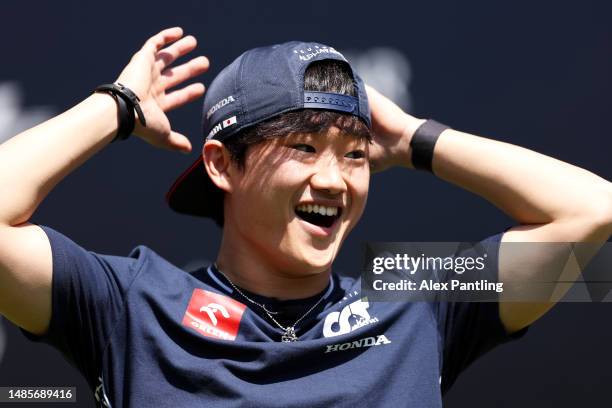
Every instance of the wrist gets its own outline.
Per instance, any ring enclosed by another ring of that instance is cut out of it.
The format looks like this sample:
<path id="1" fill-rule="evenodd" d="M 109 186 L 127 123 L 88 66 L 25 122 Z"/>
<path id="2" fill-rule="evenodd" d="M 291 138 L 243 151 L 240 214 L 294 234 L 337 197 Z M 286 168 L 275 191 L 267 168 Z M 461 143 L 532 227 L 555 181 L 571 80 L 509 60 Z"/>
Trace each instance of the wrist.
<path id="1" fill-rule="evenodd" d="M 117 140 L 126 140 L 133 132 L 135 127 L 136 115 L 143 127 L 146 127 L 146 121 L 139 104 L 140 100 L 138 96 L 129 88 L 117 82 L 112 84 L 104 84 L 99 86 L 94 89 L 93 93 L 106 93 L 111 95 L 115 100 L 117 104 L 118 122 L 118 130 L 115 138 L 113 142 Z"/>
<path id="2" fill-rule="evenodd" d="M 449 129 L 449 127 L 432 119 L 428 119 L 418 127 L 416 131 L 413 134 L 410 142 L 411 156 L 411 163 L 413 168 L 434 173 L 433 167 L 434 153 L 435 147 L 440 136 L 445 130 Z"/>
<path id="3" fill-rule="evenodd" d="M 82 105 L 87 108 L 92 121 L 91 126 L 98 128 L 99 132 L 105 139 L 108 138 L 112 141 L 116 136 L 119 125 L 119 120 L 117 112 L 117 104 L 111 95 L 102 93 L 93 93 L 86 98 L 83 102 Z"/>
<path id="4" fill-rule="evenodd" d="M 405 116 L 403 119 L 403 128 L 401 136 L 403 146 L 401 156 L 399 162 L 399 166 L 410 168 L 414 168 L 412 161 L 412 148 L 410 147 L 413 136 L 416 131 L 422 124 L 426 122 L 426 119 L 420 119 L 413 116 L 409 114 L 405 114 Z"/>

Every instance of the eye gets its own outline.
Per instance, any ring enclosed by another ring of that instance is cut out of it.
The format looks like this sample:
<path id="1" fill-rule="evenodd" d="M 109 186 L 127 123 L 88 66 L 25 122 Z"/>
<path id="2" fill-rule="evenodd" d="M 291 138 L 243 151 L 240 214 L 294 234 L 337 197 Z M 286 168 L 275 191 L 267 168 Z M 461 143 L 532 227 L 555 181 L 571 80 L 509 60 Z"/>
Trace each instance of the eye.
<path id="1" fill-rule="evenodd" d="M 310 145 L 306 144 L 294 144 L 296 145 L 291 145 L 291 148 L 301 151 L 311 153 L 315 153 L 316 151 L 314 147 Z"/>
<path id="2" fill-rule="evenodd" d="M 353 159 L 357 159 L 364 158 L 365 156 L 365 151 L 363 150 L 356 150 L 346 154 L 345 157 L 347 157 Z"/>

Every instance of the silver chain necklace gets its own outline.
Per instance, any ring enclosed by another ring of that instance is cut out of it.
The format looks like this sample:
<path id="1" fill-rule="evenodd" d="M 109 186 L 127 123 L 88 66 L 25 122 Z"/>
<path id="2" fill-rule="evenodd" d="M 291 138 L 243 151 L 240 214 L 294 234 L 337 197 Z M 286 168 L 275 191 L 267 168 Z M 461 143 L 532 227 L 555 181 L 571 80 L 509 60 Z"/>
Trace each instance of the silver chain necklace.
<path id="1" fill-rule="evenodd" d="M 267 315 L 283 332 L 281 339 L 282 342 L 295 342 L 299 340 L 295 331 L 295 326 L 313 310 L 326 297 L 326 293 L 311 307 L 297 320 L 291 326 L 283 327 L 271 314 L 278 314 L 278 312 L 272 312 L 267 309 L 266 306 L 256 302 L 241 291 L 218 266 L 215 262 L 214 265 L 215 268 L 230 284 L 241 296 L 251 303 L 260 307 Z"/>

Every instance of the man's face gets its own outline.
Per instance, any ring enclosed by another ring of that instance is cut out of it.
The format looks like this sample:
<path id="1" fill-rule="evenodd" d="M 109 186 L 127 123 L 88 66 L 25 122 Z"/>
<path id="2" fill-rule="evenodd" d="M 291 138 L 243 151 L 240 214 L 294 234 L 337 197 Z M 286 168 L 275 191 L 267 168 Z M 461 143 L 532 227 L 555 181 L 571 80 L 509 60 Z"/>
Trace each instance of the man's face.
<path id="1" fill-rule="evenodd" d="M 301 275 L 321 272 L 330 267 L 343 241 L 361 217 L 366 203 L 369 185 L 368 144 L 366 140 L 342 133 L 336 128 L 332 128 L 325 134 L 305 134 L 288 136 L 263 142 L 252 147 L 247 151 L 244 172 L 234 172 L 232 193 L 227 196 L 225 208 L 225 230 L 231 229 L 231 236 L 247 247 L 262 261 L 287 273 Z"/>

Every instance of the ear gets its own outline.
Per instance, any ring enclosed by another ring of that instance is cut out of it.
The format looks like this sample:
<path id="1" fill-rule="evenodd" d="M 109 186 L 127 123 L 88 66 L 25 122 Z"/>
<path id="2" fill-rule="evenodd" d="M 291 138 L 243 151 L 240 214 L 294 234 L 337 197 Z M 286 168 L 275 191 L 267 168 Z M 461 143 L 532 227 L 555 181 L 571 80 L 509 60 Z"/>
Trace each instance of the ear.
<path id="1" fill-rule="evenodd" d="M 219 188 L 227 193 L 231 193 L 233 188 L 232 177 L 234 167 L 231 162 L 230 154 L 222 143 L 217 140 L 210 140 L 205 142 L 202 151 L 204 165 L 209 176 L 213 183 Z"/>

